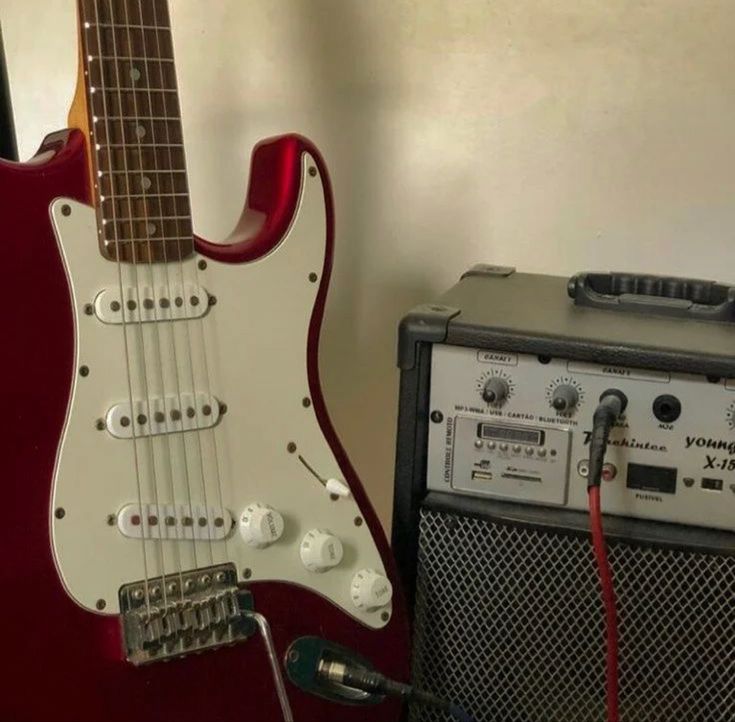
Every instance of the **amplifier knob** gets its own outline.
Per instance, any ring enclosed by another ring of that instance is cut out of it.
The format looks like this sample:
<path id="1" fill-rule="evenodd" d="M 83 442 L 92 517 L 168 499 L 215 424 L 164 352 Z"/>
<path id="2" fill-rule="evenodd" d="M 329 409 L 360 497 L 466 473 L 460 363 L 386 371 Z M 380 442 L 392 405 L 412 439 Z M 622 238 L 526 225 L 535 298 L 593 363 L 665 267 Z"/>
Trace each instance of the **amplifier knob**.
<path id="1" fill-rule="evenodd" d="M 364 569 L 357 572 L 352 579 L 350 592 L 353 602 L 358 609 L 369 611 L 373 611 L 388 604 L 392 598 L 392 585 L 387 577 L 372 569 Z"/>
<path id="2" fill-rule="evenodd" d="M 280 538 L 284 530 L 284 521 L 281 514 L 269 506 L 261 503 L 252 503 L 240 514 L 239 530 L 243 539 L 248 545 L 258 548 L 263 548 L 276 541 Z"/>
<path id="3" fill-rule="evenodd" d="M 559 412 L 570 412 L 576 407 L 579 401 L 579 392 L 577 388 L 570 384 L 561 384 L 554 389 L 551 400 L 551 404 L 554 409 Z"/>
<path id="4" fill-rule="evenodd" d="M 343 556 L 343 547 L 339 538 L 325 530 L 313 529 L 306 534 L 302 540 L 300 547 L 300 556 L 303 564 L 310 572 L 323 572 L 338 565 L 341 561 Z"/>
<path id="5" fill-rule="evenodd" d="M 487 403 L 495 406 L 499 406 L 503 404 L 509 395 L 510 388 L 507 380 L 500 377 L 491 377 L 485 384 L 482 391 L 482 397 Z"/>

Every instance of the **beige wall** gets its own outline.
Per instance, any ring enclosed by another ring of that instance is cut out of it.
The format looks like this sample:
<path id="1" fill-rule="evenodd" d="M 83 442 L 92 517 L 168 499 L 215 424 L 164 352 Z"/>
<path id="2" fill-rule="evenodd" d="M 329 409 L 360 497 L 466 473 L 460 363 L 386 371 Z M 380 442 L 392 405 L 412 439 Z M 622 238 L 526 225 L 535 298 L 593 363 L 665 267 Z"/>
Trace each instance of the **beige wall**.
<path id="1" fill-rule="evenodd" d="M 586 268 L 647 270 L 735 280 L 735 49 L 735 4 L 728 0 L 213 0 L 171 0 L 195 222 L 199 233 L 221 239 L 237 218 L 243 198 L 250 147 L 263 136 L 294 129 L 311 136 L 323 150 L 334 176 L 338 217 L 338 252 L 323 341 L 322 373 L 332 417 L 384 521 L 389 524 L 397 380 L 394 362 L 395 326 L 405 310 L 452 284 L 467 265 L 483 260 L 565 275 Z M 72 0 L 0 0 L 22 155 L 30 155 L 44 133 L 63 125 L 75 73 L 75 32 Z"/>

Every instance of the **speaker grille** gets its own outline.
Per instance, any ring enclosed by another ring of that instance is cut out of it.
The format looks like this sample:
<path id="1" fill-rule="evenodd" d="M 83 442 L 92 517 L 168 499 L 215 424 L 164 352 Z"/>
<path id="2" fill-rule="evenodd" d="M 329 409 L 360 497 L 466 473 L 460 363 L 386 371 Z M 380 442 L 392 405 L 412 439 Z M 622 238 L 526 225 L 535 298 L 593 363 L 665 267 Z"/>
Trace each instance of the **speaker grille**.
<path id="1" fill-rule="evenodd" d="M 596 571 L 589 538 L 422 509 L 421 513 L 415 621 L 414 683 L 461 704 L 481 722 L 604 722 L 604 619 Z M 618 602 L 620 645 L 621 721 L 626 722 L 733 722 L 735 718 L 735 557 L 646 546 L 620 541 L 609 544 Z M 411 708 L 411 722 L 451 719 L 439 711 Z"/>

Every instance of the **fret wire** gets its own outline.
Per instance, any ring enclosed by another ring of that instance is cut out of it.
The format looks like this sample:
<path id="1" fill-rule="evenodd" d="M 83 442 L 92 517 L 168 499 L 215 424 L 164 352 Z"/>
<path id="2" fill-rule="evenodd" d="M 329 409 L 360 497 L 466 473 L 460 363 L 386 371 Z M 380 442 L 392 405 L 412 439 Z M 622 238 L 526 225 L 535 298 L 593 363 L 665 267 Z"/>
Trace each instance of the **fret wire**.
<path id="1" fill-rule="evenodd" d="M 115 222 L 137 222 L 151 220 L 161 220 L 165 221 L 170 220 L 191 220 L 191 215 L 185 215 L 161 216 L 153 215 L 147 215 L 149 216 L 125 217 L 118 218 Z"/>
<path id="2" fill-rule="evenodd" d="M 173 242 L 191 242 L 193 236 L 168 236 L 164 237 L 149 238 L 147 237 L 131 238 L 123 238 L 119 240 L 119 244 L 128 243 L 146 243 L 159 244 Z M 104 241 L 110 243 L 116 243 L 115 239 L 109 239 L 105 238 Z"/>
<path id="3" fill-rule="evenodd" d="M 148 193 L 142 194 L 113 194 L 101 196 L 101 202 L 105 201 L 126 198 L 143 198 L 150 199 L 172 197 L 188 197 L 190 193 L 180 192 L 175 193 L 171 192 L 167 192 L 165 193 L 158 193 L 152 194 Z"/>
<path id="4" fill-rule="evenodd" d="M 129 143 L 104 143 L 95 145 L 98 151 L 103 147 L 116 148 L 131 148 L 136 151 L 139 148 L 147 148 L 184 147 L 183 144 L 177 143 L 159 143 L 139 144 L 133 142 Z"/>
<path id="5" fill-rule="evenodd" d="M 88 55 L 88 60 L 101 60 L 105 62 L 110 61 L 135 61 L 160 62 L 173 63 L 175 58 L 164 58 L 160 57 L 152 58 L 148 58 L 144 56 L 115 56 L 93 55 Z"/>
<path id="6" fill-rule="evenodd" d="M 105 28 L 120 29 L 126 30 L 131 29 L 162 31 L 171 32 L 170 27 L 164 26 L 145 25 L 135 24 L 129 24 L 129 25 L 117 23 L 93 23 L 85 22 L 85 28 L 88 29 L 95 27 Z"/>
<path id="7" fill-rule="evenodd" d="M 126 115 L 120 116 L 107 115 L 106 120 L 118 120 L 128 122 L 134 122 L 143 120 L 164 121 L 180 121 L 180 116 L 130 116 Z M 93 119 L 94 123 L 101 122 L 105 122 L 105 118 L 94 116 Z"/>
<path id="8" fill-rule="evenodd" d="M 146 93 L 150 92 L 157 93 L 164 93 L 177 94 L 178 90 L 174 88 L 155 88 L 141 87 L 137 88 L 131 87 L 109 87 L 104 89 L 94 86 L 89 88 L 93 93 L 99 91 L 107 93 L 127 92 Z"/>
<path id="9" fill-rule="evenodd" d="M 128 171 L 122 170 L 106 170 L 98 172 L 98 176 L 101 177 L 108 175 L 116 175 L 121 174 L 133 176 L 177 173 L 177 174 L 186 173 L 186 169 L 156 169 L 152 170 L 144 169 L 133 169 Z"/>

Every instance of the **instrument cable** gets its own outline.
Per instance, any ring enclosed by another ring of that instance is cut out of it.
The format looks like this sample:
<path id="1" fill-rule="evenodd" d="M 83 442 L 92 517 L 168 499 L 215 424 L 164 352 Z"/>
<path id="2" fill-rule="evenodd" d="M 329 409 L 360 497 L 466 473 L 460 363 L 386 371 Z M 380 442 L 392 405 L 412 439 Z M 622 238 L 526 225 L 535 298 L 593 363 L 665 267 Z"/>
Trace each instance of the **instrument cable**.
<path id="1" fill-rule="evenodd" d="M 320 676 L 332 682 L 361 690 L 368 693 L 398 698 L 424 706 L 435 708 L 450 714 L 459 722 L 476 722 L 474 718 L 456 704 L 443 699 L 429 692 L 417 689 L 413 686 L 390 679 L 378 672 L 358 666 L 348 665 L 342 662 L 323 660 L 320 664 L 318 672 Z"/>
<path id="2" fill-rule="evenodd" d="M 605 454 L 611 429 L 627 405 L 627 398 L 623 393 L 613 388 L 601 394 L 599 405 L 594 413 L 590 449 L 588 480 L 588 493 L 591 535 L 598 571 L 605 610 L 606 630 L 606 684 L 607 722 L 619 722 L 618 697 L 619 693 L 618 666 L 618 643 L 616 601 L 612 575 L 608 559 L 602 521 L 600 498 L 600 488 Z"/>

